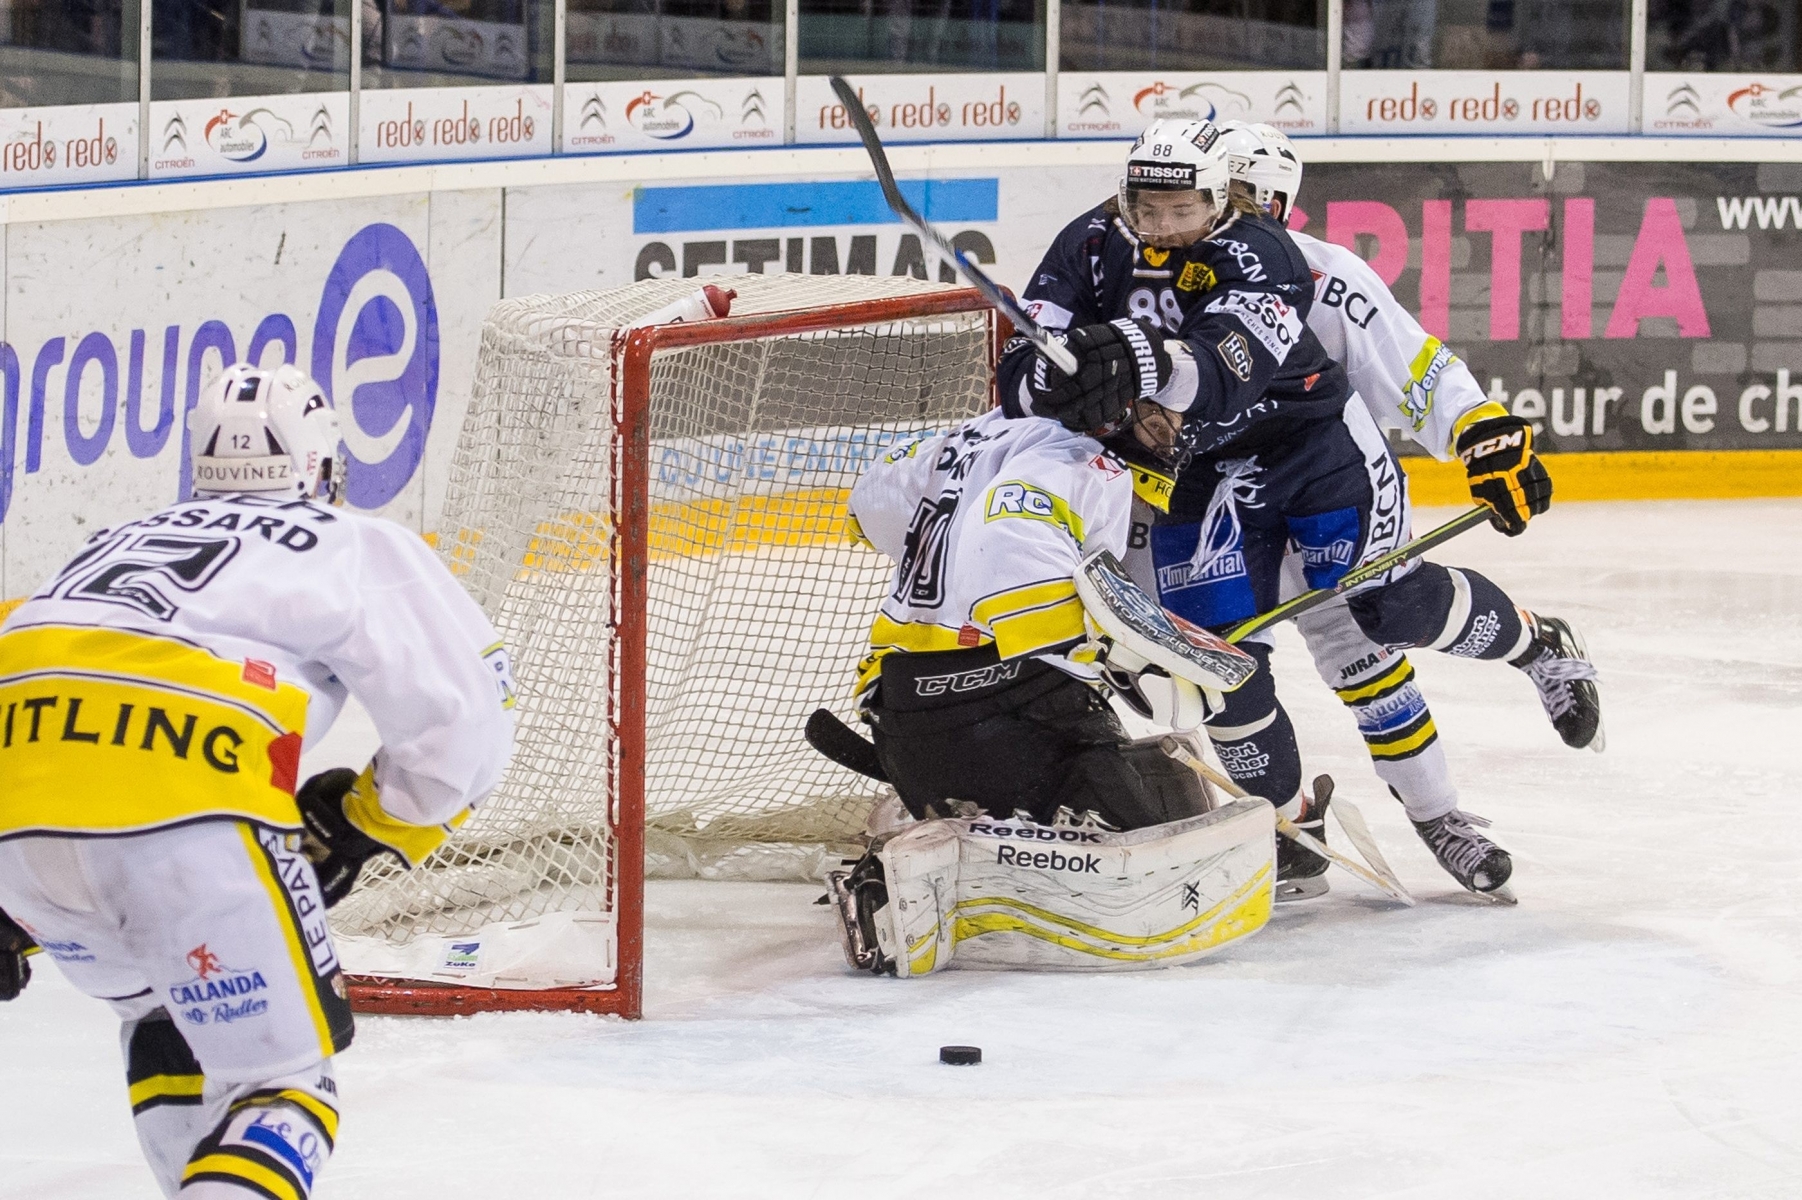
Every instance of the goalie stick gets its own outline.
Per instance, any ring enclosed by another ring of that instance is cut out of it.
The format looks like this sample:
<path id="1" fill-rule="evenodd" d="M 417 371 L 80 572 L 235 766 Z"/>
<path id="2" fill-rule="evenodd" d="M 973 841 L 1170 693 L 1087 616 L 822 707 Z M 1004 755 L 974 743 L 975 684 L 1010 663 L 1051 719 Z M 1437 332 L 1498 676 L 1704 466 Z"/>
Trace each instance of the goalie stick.
<path id="1" fill-rule="evenodd" d="M 832 75 L 829 83 L 848 113 L 869 156 L 886 201 L 892 212 L 947 260 L 955 264 L 962 274 L 1035 348 L 1067 375 L 1076 376 L 1079 364 L 1069 349 L 1054 339 L 1020 307 L 1015 299 L 917 212 L 898 188 L 884 148 L 859 95 L 844 78 Z"/>
<path id="2" fill-rule="evenodd" d="M 1412 907 L 1416 900 L 1392 873 L 1361 819 L 1361 814 L 1355 814 L 1357 830 L 1342 817 L 1341 825 L 1355 846 L 1374 864 L 1368 867 L 1336 852 L 1278 813 L 1276 817 L 1278 832 L 1355 875 L 1395 900 Z M 829 760 L 878 782 L 889 783 L 872 744 L 827 709 L 817 709 L 806 722 L 805 737 L 811 746 Z M 1204 781 L 1241 800 L 1249 795 L 1228 777 L 1216 771 L 1175 738 L 1165 738 L 1164 749 L 1197 772 Z"/>

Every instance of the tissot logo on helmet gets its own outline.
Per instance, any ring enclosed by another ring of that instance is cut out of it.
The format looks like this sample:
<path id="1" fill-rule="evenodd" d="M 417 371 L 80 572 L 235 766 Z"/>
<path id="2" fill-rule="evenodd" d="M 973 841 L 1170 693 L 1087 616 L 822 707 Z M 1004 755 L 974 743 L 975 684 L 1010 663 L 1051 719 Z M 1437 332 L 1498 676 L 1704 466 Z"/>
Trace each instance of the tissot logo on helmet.
<path id="1" fill-rule="evenodd" d="M 1189 164 L 1162 164 L 1138 162 L 1130 162 L 1127 167 L 1127 178 L 1130 186 L 1161 186 L 1191 189 L 1195 187 L 1195 167 Z"/>

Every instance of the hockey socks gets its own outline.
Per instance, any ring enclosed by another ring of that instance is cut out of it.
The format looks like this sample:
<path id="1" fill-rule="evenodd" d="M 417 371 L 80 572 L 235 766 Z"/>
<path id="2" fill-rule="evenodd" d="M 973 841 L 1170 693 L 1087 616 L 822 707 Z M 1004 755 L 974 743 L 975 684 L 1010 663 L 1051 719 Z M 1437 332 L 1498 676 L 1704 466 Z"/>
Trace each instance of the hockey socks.
<path id="1" fill-rule="evenodd" d="M 1259 670 L 1239 689 L 1225 694 L 1225 707 L 1203 725 L 1227 773 L 1249 794 L 1261 796 L 1278 805 L 1300 792 L 1302 768 L 1293 725 L 1276 696 L 1274 679 L 1269 669 L 1270 647 L 1249 642 L 1241 647 L 1259 659 Z"/>
<path id="2" fill-rule="evenodd" d="M 1457 795 L 1430 710 L 1418 686 L 1413 668 L 1404 655 L 1396 654 L 1378 665 L 1373 675 L 1333 689 L 1354 716 L 1378 775 L 1404 804 L 1413 821 L 1431 820 L 1457 808 Z"/>
<path id="3" fill-rule="evenodd" d="M 1388 586 L 1353 595 L 1347 603 L 1363 632 L 1382 645 L 1423 647 L 1466 658 L 1492 659 L 1517 657 L 1527 649 L 1533 634 L 1521 612 L 1496 584 L 1472 570 L 1422 562 L 1414 571 Z"/>

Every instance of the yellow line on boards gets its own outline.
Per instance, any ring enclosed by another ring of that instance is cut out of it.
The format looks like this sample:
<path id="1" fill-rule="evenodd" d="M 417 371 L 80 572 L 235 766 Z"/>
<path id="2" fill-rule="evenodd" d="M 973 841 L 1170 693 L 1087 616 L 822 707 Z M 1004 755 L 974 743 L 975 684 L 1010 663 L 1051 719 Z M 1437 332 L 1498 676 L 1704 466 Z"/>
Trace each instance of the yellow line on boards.
<path id="1" fill-rule="evenodd" d="M 1670 499 L 1722 499 L 1802 496 L 1802 450 L 1651 451 L 1614 451 L 1547 454 L 1543 460 L 1554 484 L 1553 502 Z M 1401 460 L 1408 476 L 1412 503 L 1423 506 L 1458 506 L 1470 503 L 1464 466 L 1455 460 L 1448 463 L 1424 457 L 1408 457 Z"/>

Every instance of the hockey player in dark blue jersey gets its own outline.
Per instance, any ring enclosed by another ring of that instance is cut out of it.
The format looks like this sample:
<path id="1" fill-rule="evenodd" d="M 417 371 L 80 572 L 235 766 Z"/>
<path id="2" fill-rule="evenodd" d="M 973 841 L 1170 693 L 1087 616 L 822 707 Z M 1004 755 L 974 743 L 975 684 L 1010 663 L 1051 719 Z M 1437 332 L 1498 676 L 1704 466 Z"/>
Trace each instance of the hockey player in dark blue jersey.
<path id="1" fill-rule="evenodd" d="M 1306 323 L 1314 286 L 1308 263 L 1281 225 L 1247 201 L 1230 199 L 1227 155 L 1211 122 L 1156 121 L 1132 148 L 1118 195 L 1080 217 L 1058 234 L 1022 297 L 1041 325 L 1060 331 L 1079 362 L 1076 376 L 1065 375 L 1020 339 L 1007 347 L 997 371 L 1001 397 L 1010 414 L 1048 416 L 1076 429 L 1104 436 L 1130 421 L 1135 398 L 1185 414 L 1182 436 L 1189 461 L 1177 478 L 1171 504 L 1149 531 L 1152 570 L 1162 605 L 1203 626 L 1220 629 L 1276 605 L 1283 555 L 1294 544 L 1310 587 L 1330 586 L 1355 566 L 1403 544 L 1411 535 L 1405 477 L 1373 419 Z M 1497 658 L 1594 679 L 1580 642 L 1563 624 L 1528 620 L 1497 586 L 1479 574 L 1418 561 L 1350 594 L 1350 607 L 1367 637 L 1389 646 L 1433 648 L 1464 657 Z M 1324 834 L 1324 807 L 1305 795 L 1294 733 L 1267 670 L 1232 694 L 1206 725 L 1224 767 L 1249 791 L 1266 796 L 1296 823 Z M 1456 434 L 1475 498 L 1494 509 L 1493 523 L 1512 535 L 1550 503 L 1550 480 L 1531 448 L 1530 428 L 1516 417 L 1487 414 Z M 1512 862 L 1474 828 L 1463 823 L 1440 858 L 1464 864 L 1455 874 L 1470 889 L 1490 893 L 1505 886 Z M 1301 850 L 1283 854 L 1282 874 L 1295 894 L 1315 893 L 1326 862 Z M 1574 746 L 1598 742 L 1600 715 L 1591 684 L 1584 704 L 1559 731 Z M 1267 665 L 1273 639 L 1256 634 L 1245 647 Z"/>

